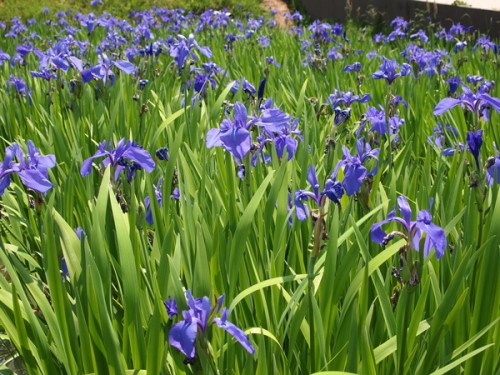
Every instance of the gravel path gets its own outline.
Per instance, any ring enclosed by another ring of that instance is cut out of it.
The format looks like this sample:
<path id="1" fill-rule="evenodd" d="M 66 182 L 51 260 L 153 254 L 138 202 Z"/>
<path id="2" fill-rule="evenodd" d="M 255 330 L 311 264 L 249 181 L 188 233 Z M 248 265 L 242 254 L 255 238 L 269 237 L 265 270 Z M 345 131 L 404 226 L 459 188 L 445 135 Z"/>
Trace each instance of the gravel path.
<path id="1" fill-rule="evenodd" d="M 262 6 L 266 9 L 271 10 L 273 9 L 277 11 L 275 18 L 278 25 L 282 27 L 286 27 L 288 22 L 285 18 L 284 15 L 289 12 L 289 10 L 288 6 L 284 1 L 280 0 L 263 0 L 262 2 Z"/>

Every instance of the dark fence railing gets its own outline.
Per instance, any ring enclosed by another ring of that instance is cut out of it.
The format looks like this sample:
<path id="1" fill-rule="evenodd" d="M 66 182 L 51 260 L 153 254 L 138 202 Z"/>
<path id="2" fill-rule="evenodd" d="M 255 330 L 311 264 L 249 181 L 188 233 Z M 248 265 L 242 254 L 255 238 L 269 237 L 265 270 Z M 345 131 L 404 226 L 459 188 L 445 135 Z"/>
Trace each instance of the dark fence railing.
<path id="1" fill-rule="evenodd" d="M 301 0 L 304 7 L 311 16 L 322 19 L 331 19 L 340 21 L 346 19 L 347 15 L 346 9 L 350 9 L 350 15 L 354 17 L 359 14 L 365 15 L 371 10 L 375 10 L 382 15 L 388 22 L 397 16 L 399 16 L 409 19 L 414 18 L 417 13 L 428 11 L 432 17 L 442 22 L 443 25 L 448 26 L 453 22 L 459 22 L 465 26 L 472 26 L 476 29 L 495 38 L 500 38 L 500 11 L 475 8 L 461 6 L 440 4 L 433 1 L 426 2 L 411 0 Z"/>

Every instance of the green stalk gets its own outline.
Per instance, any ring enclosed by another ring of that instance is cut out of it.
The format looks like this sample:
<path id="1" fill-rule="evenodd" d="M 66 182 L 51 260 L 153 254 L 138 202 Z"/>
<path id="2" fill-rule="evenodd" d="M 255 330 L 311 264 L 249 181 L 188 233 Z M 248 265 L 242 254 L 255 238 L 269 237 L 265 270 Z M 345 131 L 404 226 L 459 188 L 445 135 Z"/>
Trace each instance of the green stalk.
<path id="1" fill-rule="evenodd" d="M 315 352 L 314 333 L 315 329 L 314 322 L 314 312 L 313 308 L 314 288 L 314 266 L 316 258 L 313 253 L 311 254 L 309 263 L 308 272 L 308 305 L 309 323 L 310 357 L 310 372 L 313 373 L 315 372 Z"/>
<path id="2" fill-rule="evenodd" d="M 315 273 L 314 271 L 315 263 L 321 251 L 321 239 L 325 214 L 323 210 L 326 200 L 323 196 L 319 209 L 319 213 L 314 228 L 314 237 L 313 250 L 310 256 L 308 268 L 308 301 L 309 327 L 311 364 L 310 369 L 311 373 L 315 373 L 316 358 L 314 338 L 315 336 L 314 311 L 313 303 L 314 295 L 314 279 Z"/>

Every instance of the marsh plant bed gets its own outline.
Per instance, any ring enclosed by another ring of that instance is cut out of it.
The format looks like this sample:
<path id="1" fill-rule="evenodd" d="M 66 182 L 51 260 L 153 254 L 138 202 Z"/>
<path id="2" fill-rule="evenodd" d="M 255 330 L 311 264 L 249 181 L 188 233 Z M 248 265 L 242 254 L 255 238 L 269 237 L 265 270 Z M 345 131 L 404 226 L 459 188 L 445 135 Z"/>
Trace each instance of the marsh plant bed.
<path id="1" fill-rule="evenodd" d="M 16 18 L 2 25 L 0 101 L 0 266 L 1 373 L 15 371 L 32 374 L 303 374 L 307 373 L 412 374 L 493 374 L 499 370 L 500 153 L 499 49 L 497 43 L 457 24 L 448 29 L 427 23 L 424 29 L 398 18 L 384 34 L 374 34 L 370 28 L 316 22 L 304 25 L 301 14 L 288 15 L 287 28 L 278 28 L 273 18 L 249 14 L 239 18 L 222 9 L 195 15 L 183 9 L 154 8 L 119 19 L 108 13 L 45 12 L 26 23 Z"/>

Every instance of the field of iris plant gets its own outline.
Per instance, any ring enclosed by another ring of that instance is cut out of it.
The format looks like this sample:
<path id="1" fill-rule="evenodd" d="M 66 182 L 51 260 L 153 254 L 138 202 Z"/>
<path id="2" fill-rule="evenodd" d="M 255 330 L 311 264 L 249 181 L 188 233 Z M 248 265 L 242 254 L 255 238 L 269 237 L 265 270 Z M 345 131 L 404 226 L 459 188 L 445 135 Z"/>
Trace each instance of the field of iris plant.
<path id="1" fill-rule="evenodd" d="M 500 91 L 499 46 L 488 38 L 458 24 L 445 28 L 427 21 L 423 28 L 398 18 L 381 34 L 351 24 L 305 23 L 299 13 L 288 15 L 288 28 L 278 28 L 271 17 L 248 15 L 238 20 L 225 10 L 194 15 L 179 8 L 132 12 L 126 20 L 103 15 L 44 11 L 37 19 L 2 22 L 0 102 L 1 145 L 0 188 L 0 328 L 2 373 L 55 374 L 305 374 L 492 374 L 500 372 L 500 189 Z"/>

